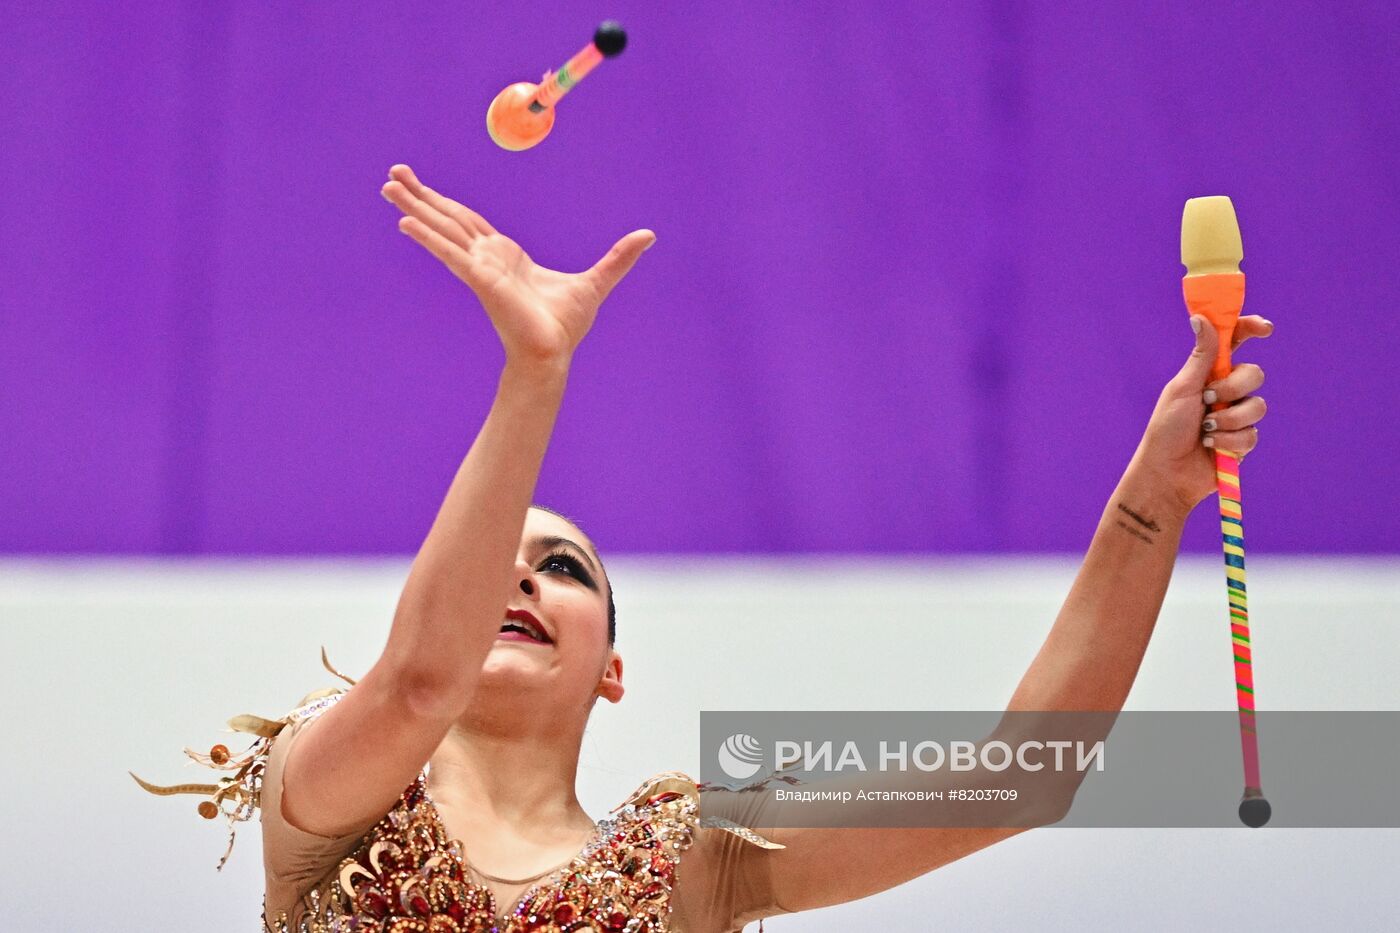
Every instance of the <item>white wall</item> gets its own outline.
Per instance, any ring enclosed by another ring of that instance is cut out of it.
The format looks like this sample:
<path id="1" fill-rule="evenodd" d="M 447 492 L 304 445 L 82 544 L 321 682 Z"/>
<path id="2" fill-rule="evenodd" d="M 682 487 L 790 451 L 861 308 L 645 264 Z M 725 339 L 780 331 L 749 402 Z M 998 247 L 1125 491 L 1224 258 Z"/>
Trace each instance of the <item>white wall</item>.
<path id="1" fill-rule="evenodd" d="M 237 712 L 281 716 L 302 694 L 334 682 L 319 666 L 319 645 L 351 676 L 366 670 L 382 644 L 408 561 L 188 562 L 0 562 L 0 700 L 7 718 L 0 866 L 4 930 L 257 930 L 261 879 L 257 823 L 246 824 L 223 876 L 213 870 L 225 842 L 223 823 L 199 820 L 194 797 L 155 799 L 132 784 L 127 768 L 159 783 L 206 779 L 179 751 L 229 740 L 222 723 Z M 580 797 L 600 817 L 648 775 L 671 767 L 699 774 L 698 715 L 702 709 L 999 709 L 1040 644 L 1077 569 L 1077 560 L 734 560 L 612 556 L 628 695 L 620 706 L 599 705 L 583 750 Z M 1400 908 L 1393 867 L 1400 859 L 1400 830 L 1044 830 L 1027 833 L 893 890 L 854 904 L 770 921 L 770 933 L 865 930 L 1310 930 L 1390 927 Z M 1283 560 L 1262 555 L 1249 560 L 1250 597 L 1260 709 L 1398 709 L 1400 560 Z M 1129 706 L 1138 709 L 1232 709 L 1234 696 L 1219 558 L 1182 560 Z"/>

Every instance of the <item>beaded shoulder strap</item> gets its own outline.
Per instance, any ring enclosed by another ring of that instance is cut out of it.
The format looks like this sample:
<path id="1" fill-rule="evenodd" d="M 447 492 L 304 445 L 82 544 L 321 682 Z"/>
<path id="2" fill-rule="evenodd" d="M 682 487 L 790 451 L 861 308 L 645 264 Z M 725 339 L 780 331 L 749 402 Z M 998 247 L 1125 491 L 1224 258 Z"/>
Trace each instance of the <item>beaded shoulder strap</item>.
<path id="1" fill-rule="evenodd" d="M 150 783 L 129 771 L 133 779 L 148 792 L 162 797 L 189 794 L 209 797 L 198 804 L 197 811 L 202 818 L 213 820 L 222 813 L 226 818 L 229 829 L 228 845 L 217 866 L 221 871 L 232 852 L 238 823 L 250 820 L 259 806 L 262 780 L 273 741 L 282 730 L 293 723 L 316 717 L 347 692 L 339 687 L 314 692 L 304 697 L 294 710 L 279 719 L 273 720 L 250 714 L 236 716 L 228 721 L 229 728 L 235 732 L 255 736 L 253 743 L 241 752 L 234 753 L 224 744 L 215 744 L 206 754 L 187 747 L 183 751 L 192 760 L 206 767 L 226 773 L 214 783 L 189 783 L 163 786 Z M 352 686 L 357 682 L 338 671 L 330 663 L 323 647 L 322 664 L 333 674 Z"/>
<path id="2" fill-rule="evenodd" d="M 699 812 L 701 802 L 700 791 L 719 786 L 708 782 L 698 784 L 687 774 L 677 771 L 666 771 L 658 774 L 644 782 L 621 804 L 611 812 L 615 813 L 627 806 L 642 807 L 684 795 L 689 797 L 695 802 L 695 812 Z M 721 829 L 764 849 L 785 849 L 784 845 L 770 841 L 749 828 L 722 817 L 699 815 L 695 821 L 697 826 Z M 761 781 L 742 787 L 743 792 L 757 790 L 775 779 L 790 783 L 802 783 L 795 778 L 788 776 L 771 775 Z"/>

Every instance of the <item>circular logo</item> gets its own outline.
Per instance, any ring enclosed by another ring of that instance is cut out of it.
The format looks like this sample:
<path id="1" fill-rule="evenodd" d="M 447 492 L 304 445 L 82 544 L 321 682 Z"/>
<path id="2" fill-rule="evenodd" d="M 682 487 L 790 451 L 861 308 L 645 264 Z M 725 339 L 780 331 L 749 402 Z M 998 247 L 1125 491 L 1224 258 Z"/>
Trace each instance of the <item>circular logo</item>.
<path id="1" fill-rule="evenodd" d="M 722 743 L 718 751 L 718 761 L 721 768 L 730 778 L 741 779 L 750 777 L 757 773 L 761 766 L 763 757 L 761 744 L 749 734 L 733 734 Z"/>

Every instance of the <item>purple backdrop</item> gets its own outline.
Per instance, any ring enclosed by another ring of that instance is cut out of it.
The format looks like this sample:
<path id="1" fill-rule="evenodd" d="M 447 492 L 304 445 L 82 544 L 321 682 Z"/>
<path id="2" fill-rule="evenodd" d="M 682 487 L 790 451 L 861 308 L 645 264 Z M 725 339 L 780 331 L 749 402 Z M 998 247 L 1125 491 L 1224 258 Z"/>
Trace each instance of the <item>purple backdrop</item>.
<path id="1" fill-rule="evenodd" d="M 1251 310 L 1277 322 L 1277 337 L 1248 349 L 1270 374 L 1264 442 L 1245 470 L 1251 552 L 1398 551 L 1393 288 L 1400 248 L 1399 8 L 1390 3 L 1151 4 L 967 3 L 801 4 L 608 2 L 419 5 L 371 11 L 349 4 L 67 4 L 8 11 L 0 49 L 9 206 L 0 215 L 2 551 L 219 553 L 412 552 L 487 410 L 503 355 L 468 290 L 394 227 L 397 213 L 377 192 L 394 161 L 477 208 L 546 264 L 582 269 L 625 231 L 649 225 L 660 240 L 606 305 L 578 358 L 536 498 L 576 515 L 608 551 L 1081 551 L 1157 397 L 1192 343 L 1180 295 L 1179 218 L 1186 197 L 1229 193 L 1242 218 Z M 628 26 L 632 45 L 567 98 L 552 137 L 534 151 L 510 155 L 488 141 L 483 111 L 500 87 L 558 66 L 609 15 Z M 1190 549 L 1219 549 L 1207 506 L 1188 529 Z"/>

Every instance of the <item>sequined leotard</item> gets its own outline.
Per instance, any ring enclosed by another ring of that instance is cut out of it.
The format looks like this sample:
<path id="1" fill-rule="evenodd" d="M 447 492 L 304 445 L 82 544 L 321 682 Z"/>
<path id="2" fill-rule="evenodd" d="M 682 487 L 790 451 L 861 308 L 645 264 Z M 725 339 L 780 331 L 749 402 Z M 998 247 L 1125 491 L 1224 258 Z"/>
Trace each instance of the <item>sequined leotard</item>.
<path id="1" fill-rule="evenodd" d="M 700 786 L 680 772 L 664 772 L 643 783 L 609 818 L 597 822 L 593 838 L 571 863 L 537 882 L 502 913 L 491 890 L 474 882 L 466 869 L 460 844 L 449 838 L 421 772 L 390 811 L 368 830 L 331 840 L 296 829 L 280 817 L 281 766 L 288 747 L 305 725 L 344 694 L 335 694 L 298 709 L 285 720 L 289 726 L 267 751 L 260 792 L 267 885 L 263 915 L 264 933 L 570 933 L 577 931 L 620 933 L 704 933 L 741 928 L 746 919 L 733 914 L 732 903 L 768 904 L 750 919 L 786 912 L 778 905 L 766 903 L 767 873 L 749 866 L 740 872 L 739 848 L 780 848 L 737 822 L 717 816 L 700 817 Z M 680 905 L 674 896 L 683 854 L 694 847 L 699 833 L 709 838 L 703 854 L 706 891 Z"/>

